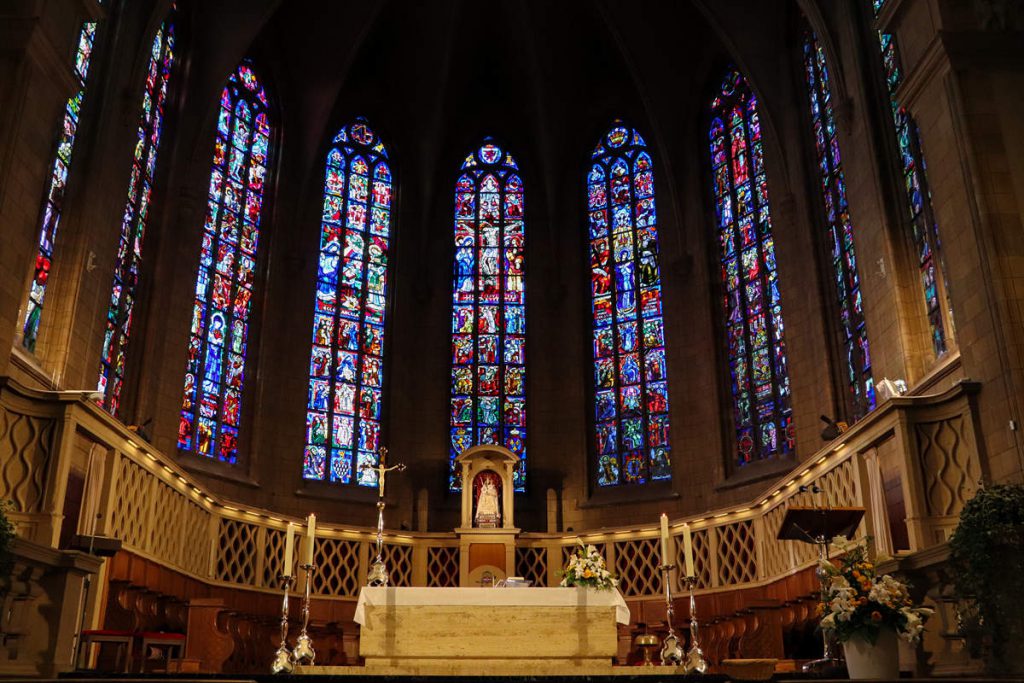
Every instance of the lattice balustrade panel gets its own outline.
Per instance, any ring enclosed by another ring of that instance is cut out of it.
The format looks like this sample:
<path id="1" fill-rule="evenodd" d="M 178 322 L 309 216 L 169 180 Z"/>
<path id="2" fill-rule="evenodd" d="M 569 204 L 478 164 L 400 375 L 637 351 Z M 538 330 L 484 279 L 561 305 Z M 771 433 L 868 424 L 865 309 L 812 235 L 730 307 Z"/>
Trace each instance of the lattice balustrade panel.
<path id="1" fill-rule="evenodd" d="M 386 565 L 389 576 L 389 585 L 399 587 L 407 587 L 412 585 L 412 545 L 384 544 L 382 550 L 383 559 Z"/>
<path id="2" fill-rule="evenodd" d="M 719 580 L 720 585 L 744 584 L 755 580 L 757 575 L 756 564 L 755 541 L 752 522 L 744 521 L 724 526 L 717 527 L 717 553 Z"/>
<path id="3" fill-rule="evenodd" d="M 427 552 L 427 586 L 432 587 L 459 587 L 459 547 L 428 547 Z"/>
<path id="4" fill-rule="evenodd" d="M 706 588 L 711 586 L 711 566 L 708 539 L 708 531 L 703 529 L 691 532 L 694 571 L 698 588 Z M 675 572 L 677 589 L 680 593 L 686 589 L 685 576 L 685 564 L 683 540 L 681 536 L 675 537 L 677 555 L 676 560 L 677 568 Z"/>
<path id="5" fill-rule="evenodd" d="M 615 542 L 615 573 L 619 579 L 619 589 L 623 596 L 657 595 L 663 591 L 661 573 L 658 569 L 660 562 L 660 538 Z"/>
<path id="6" fill-rule="evenodd" d="M 531 581 L 533 586 L 543 587 L 547 586 L 547 549 L 542 547 L 516 547 L 515 575 Z"/>
<path id="7" fill-rule="evenodd" d="M 818 479 L 814 483 L 821 489 L 821 493 L 815 494 L 809 490 L 797 493 L 764 515 L 765 541 L 763 551 L 766 576 L 776 576 L 815 561 L 816 551 L 812 544 L 794 541 L 776 541 L 785 514 L 790 507 L 841 506 L 854 506 L 858 504 L 856 492 L 855 470 L 853 461 L 848 459 Z M 858 536 L 863 532 L 858 530 Z"/>
<path id="8" fill-rule="evenodd" d="M 183 511 L 178 518 L 183 539 L 180 567 L 193 575 L 206 577 L 209 573 L 211 545 L 209 541 L 210 513 L 195 503 L 188 501 L 183 507 Z"/>
<path id="9" fill-rule="evenodd" d="M 858 504 L 857 496 L 856 473 L 853 460 L 848 459 L 831 470 L 816 482 L 824 492 L 826 505 L 832 507 L 853 506 Z"/>
<path id="10" fill-rule="evenodd" d="M 206 575 L 209 564 L 210 545 L 208 541 L 209 513 L 191 501 L 178 490 L 154 478 L 154 482 L 149 486 L 155 495 L 151 502 L 152 520 L 147 529 L 147 550 L 158 560 L 196 575 Z"/>
<path id="11" fill-rule="evenodd" d="M 312 590 L 315 594 L 335 596 L 352 597 L 357 595 L 359 588 L 359 555 L 361 542 L 352 540 L 317 538 L 314 561 L 317 567 Z"/>
<path id="12" fill-rule="evenodd" d="M 222 518 L 219 525 L 218 556 L 216 578 L 223 581 L 248 585 L 255 585 L 256 565 L 258 549 L 257 537 L 260 527 L 237 520 Z"/>
<path id="13" fill-rule="evenodd" d="M 116 490 L 110 530 L 113 537 L 120 539 L 126 548 L 146 551 L 148 512 L 148 506 L 152 484 L 157 480 L 146 469 L 126 457 L 122 457 L 119 464 L 120 471 L 116 481 Z"/>

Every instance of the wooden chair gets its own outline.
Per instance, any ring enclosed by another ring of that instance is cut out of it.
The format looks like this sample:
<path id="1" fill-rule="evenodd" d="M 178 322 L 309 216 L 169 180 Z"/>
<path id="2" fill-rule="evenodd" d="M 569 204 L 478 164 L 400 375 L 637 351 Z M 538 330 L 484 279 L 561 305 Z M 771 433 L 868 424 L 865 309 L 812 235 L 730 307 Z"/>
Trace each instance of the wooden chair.
<path id="1" fill-rule="evenodd" d="M 80 649 L 80 659 L 77 665 L 80 670 L 88 670 L 91 657 L 92 645 L 98 645 L 101 649 L 104 644 L 112 644 L 117 645 L 117 653 L 114 672 L 119 673 L 129 673 L 132 661 L 134 634 L 129 631 L 102 629 L 95 630 L 83 630 L 80 635 L 82 642 Z"/>
<path id="2" fill-rule="evenodd" d="M 164 671 L 170 671 L 172 662 L 181 660 L 184 653 L 186 638 L 185 634 L 161 632 L 143 632 L 137 635 L 141 640 L 141 660 L 139 673 L 147 673 L 146 666 L 152 661 L 149 656 L 152 650 L 158 650 L 162 656 L 162 660 L 164 664 Z"/>

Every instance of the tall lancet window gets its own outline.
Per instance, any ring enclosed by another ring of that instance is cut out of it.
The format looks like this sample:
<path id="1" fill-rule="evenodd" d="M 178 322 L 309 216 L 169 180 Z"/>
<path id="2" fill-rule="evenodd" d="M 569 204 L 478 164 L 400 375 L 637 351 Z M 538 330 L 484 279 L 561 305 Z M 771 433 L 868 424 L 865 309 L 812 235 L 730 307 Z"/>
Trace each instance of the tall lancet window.
<path id="1" fill-rule="evenodd" d="M 341 129 L 334 139 L 326 161 L 320 247 L 310 365 L 303 478 L 342 484 L 376 486 L 376 473 L 363 466 L 377 464 L 381 427 L 385 315 L 391 218 L 392 174 L 385 145 L 363 119 Z"/>
<path id="2" fill-rule="evenodd" d="M 847 416 L 851 421 L 859 419 L 875 407 L 875 394 L 859 278 L 853 238 L 853 227 L 850 216 L 832 102 L 830 76 L 823 50 L 813 30 L 805 28 L 803 49 L 806 82 L 820 178 L 825 219 L 827 227 L 835 295 L 838 306 L 838 327 L 845 360 L 846 408 Z"/>
<path id="3" fill-rule="evenodd" d="M 265 90 L 249 62 L 244 60 L 229 77 L 221 95 L 196 286 L 178 441 L 178 448 L 231 463 L 237 462 L 241 406 L 244 386 L 246 354 L 269 145 L 274 130 Z"/>
<path id="4" fill-rule="evenodd" d="M 157 31 L 151 46 L 126 203 L 124 208 L 102 350 L 97 390 L 105 395 L 102 404 L 110 414 L 117 415 L 120 403 L 125 373 L 125 364 L 142 260 L 142 252 L 159 146 L 163 129 L 164 109 L 174 57 L 173 11 Z"/>
<path id="5" fill-rule="evenodd" d="M 503 445 L 520 458 L 514 477 L 515 490 L 524 490 L 526 457 L 524 233 L 524 186 L 513 157 L 488 140 L 465 159 L 455 187 L 455 253 L 452 328 L 452 362 L 450 424 L 451 490 L 462 487 L 454 466 L 454 458 L 471 446 L 482 444 Z"/>
<path id="6" fill-rule="evenodd" d="M 736 464 L 740 466 L 793 451 L 791 398 L 783 323 L 757 99 L 743 75 L 730 69 L 712 103 L 709 137 L 719 247 L 726 340 L 736 436 Z"/>
<path id="7" fill-rule="evenodd" d="M 63 208 L 63 201 L 77 133 L 79 128 L 79 118 L 84 98 L 97 26 L 97 22 L 84 22 L 79 32 L 75 56 L 74 76 L 77 82 L 77 91 L 66 101 L 63 119 L 42 208 L 41 224 L 33 275 L 29 288 L 28 297 L 22 328 L 22 344 L 25 349 L 34 352 L 37 341 L 45 294 L 53 257 L 59 223 Z"/>
<path id="8" fill-rule="evenodd" d="M 907 221 L 916 253 L 926 312 L 929 322 L 933 350 L 937 357 L 945 352 L 953 336 L 953 318 L 948 296 L 948 288 L 937 222 L 934 215 L 919 132 L 915 121 L 898 100 L 897 94 L 903 79 L 898 46 L 894 35 L 878 32 L 885 79 L 900 158 L 906 202 Z M 876 16 L 881 9 L 885 0 L 873 0 L 872 7 Z"/>
<path id="9" fill-rule="evenodd" d="M 592 291 L 594 379 L 594 445 L 597 457 L 596 476 L 599 487 L 671 479 L 667 378 L 653 168 L 653 162 L 640 133 L 617 121 L 594 150 L 588 175 L 589 243 Z"/>

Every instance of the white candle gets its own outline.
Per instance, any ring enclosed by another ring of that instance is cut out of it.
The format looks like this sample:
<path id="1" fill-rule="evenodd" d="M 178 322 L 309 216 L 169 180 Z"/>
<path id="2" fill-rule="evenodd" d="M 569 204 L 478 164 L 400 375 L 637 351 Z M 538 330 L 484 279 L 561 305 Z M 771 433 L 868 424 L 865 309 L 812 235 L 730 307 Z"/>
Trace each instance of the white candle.
<path id="1" fill-rule="evenodd" d="M 683 526 L 683 533 L 684 555 L 686 577 L 695 577 L 694 570 L 691 532 L 688 524 L 684 523 Z"/>
<path id="2" fill-rule="evenodd" d="M 666 513 L 662 513 L 660 518 L 661 528 L 661 562 L 664 567 L 672 563 L 669 554 L 669 541 L 668 518 Z"/>
<path id="3" fill-rule="evenodd" d="M 311 513 L 307 519 L 307 536 L 304 555 L 304 565 L 312 565 L 313 563 L 315 539 L 316 519 L 315 514 Z"/>
<path id="4" fill-rule="evenodd" d="M 295 536 L 295 523 L 289 522 L 287 526 L 283 568 L 282 573 L 285 576 L 292 576 L 294 546 Z"/>

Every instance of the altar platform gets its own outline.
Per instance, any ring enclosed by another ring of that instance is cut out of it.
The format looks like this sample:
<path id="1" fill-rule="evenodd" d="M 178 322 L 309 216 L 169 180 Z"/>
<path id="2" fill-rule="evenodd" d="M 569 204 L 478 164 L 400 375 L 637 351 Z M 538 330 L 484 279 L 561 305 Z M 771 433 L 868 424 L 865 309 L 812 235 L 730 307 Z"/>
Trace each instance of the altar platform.
<path id="1" fill-rule="evenodd" d="M 353 620 L 360 624 L 359 651 L 368 673 L 453 676 L 464 674 L 476 675 L 489 670 L 528 676 L 573 673 L 589 675 L 612 675 L 612 661 L 617 653 L 617 623 L 629 624 L 630 612 L 618 591 L 570 588 L 379 588 L 362 588 Z M 303 667 L 301 672 L 345 675 L 350 667 Z"/>

